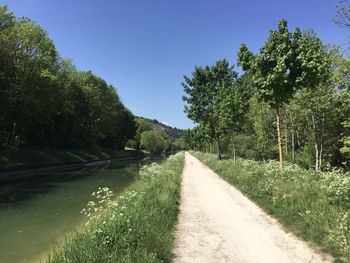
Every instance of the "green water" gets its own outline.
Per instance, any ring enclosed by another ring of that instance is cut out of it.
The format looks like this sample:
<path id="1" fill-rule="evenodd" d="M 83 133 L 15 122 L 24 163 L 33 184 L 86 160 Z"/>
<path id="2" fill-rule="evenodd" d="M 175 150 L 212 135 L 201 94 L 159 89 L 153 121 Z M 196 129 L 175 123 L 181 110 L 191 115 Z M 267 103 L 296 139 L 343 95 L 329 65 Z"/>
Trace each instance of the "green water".
<path id="1" fill-rule="evenodd" d="M 79 213 L 91 198 L 91 193 L 99 187 L 107 186 L 117 194 L 132 182 L 140 167 L 140 162 L 133 163 L 113 164 L 108 166 L 87 168 L 68 172 L 59 172 L 30 176 L 14 182 L 0 182 L 0 263 L 33 262 L 37 262 L 41 258 L 46 255 L 48 251 L 64 238 L 64 236 L 75 231 L 76 228 L 84 223 L 85 216 Z"/>

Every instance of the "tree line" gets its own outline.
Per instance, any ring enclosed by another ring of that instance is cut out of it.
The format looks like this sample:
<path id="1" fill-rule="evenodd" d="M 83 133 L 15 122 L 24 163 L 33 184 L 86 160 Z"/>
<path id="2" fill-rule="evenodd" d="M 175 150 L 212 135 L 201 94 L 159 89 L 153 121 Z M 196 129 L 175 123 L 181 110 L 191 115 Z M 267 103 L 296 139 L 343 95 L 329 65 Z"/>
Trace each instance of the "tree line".
<path id="1" fill-rule="evenodd" d="M 167 152 L 172 152 L 186 148 L 182 136 L 185 130 L 178 129 L 159 122 L 156 120 L 152 120 L 145 118 L 141 117 L 137 117 L 136 120 L 138 128 L 134 137 L 127 142 L 127 146 L 136 149 L 143 149 L 149 151 L 152 155 L 157 154 L 161 154 Z"/>
<path id="2" fill-rule="evenodd" d="M 0 11 L 0 148 L 4 149 L 15 148 L 35 147 L 42 148 L 79 148 L 92 147 L 123 148 L 129 139 L 135 135 L 137 125 L 132 114 L 122 103 L 114 87 L 101 78 L 88 71 L 80 71 L 76 69 L 71 60 L 61 58 L 53 42 L 42 27 L 28 18 L 16 18 L 13 13 L 9 12 L 6 6 L 1 6 Z"/>
<path id="3" fill-rule="evenodd" d="M 190 119 L 197 123 L 196 127 L 187 131 L 184 136 L 187 146 L 193 149 L 218 153 L 219 158 L 225 154 L 235 159 L 237 155 L 244 158 L 263 160 L 277 158 L 280 162 L 280 169 L 283 170 L 283 161 L 286 160 L 319 170 L 329 166 L 350 166 L 350 89 L 349 84 L 350 60 L 339 48 L 323 43 L 312 30 L 304 31 L 298 28 L 290 32 L 286 20 L 281 20 L 276 30 L 271 30 L 267 40 L 257 53 L 251 52 L 245 44 L 241 45 L 237 55 L 237 63 L 243 70 L 241 76 L 225 59 L 217 61 L 214 65 L 201 67 L 196 66 L 190 77 L 185 76 L 182 85 L 186 94 L 183 98 L 185 102 L 185 112 Z M 346 12 L 350 9 L 343 9 L 338 12 Z"/>

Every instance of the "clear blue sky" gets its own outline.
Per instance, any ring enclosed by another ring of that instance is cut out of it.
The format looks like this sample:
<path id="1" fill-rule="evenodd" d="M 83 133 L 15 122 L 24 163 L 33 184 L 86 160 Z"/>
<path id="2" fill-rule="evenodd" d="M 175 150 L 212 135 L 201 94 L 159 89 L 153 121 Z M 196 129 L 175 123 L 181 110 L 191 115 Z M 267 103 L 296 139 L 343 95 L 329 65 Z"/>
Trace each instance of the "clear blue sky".
<path id="1" fill-rule="evenodd" d="M 342 44 L 347 42 L 347 32 L 335 24 L 332 20 L 336 12 L 336 0 L 209 0 L 74 0 L 0 0 L 1 5 L 5 4 L 18 16 L 26 16 L 37 22 L 48 31 L 62 57 L 71 57 L 79 70 L 90 70 L 115 86 L 123 102 L 134 114 L 157 119 L 170 125 L 181 128 L 193 127 L 192 121 L 188 120 L 183 112 L 182 91 L 181 83 L 184 74 L 189 75 L 195 65 L 213 64 L 218 59 L 227 58 L 232 64 L 236 63 L 236 54 L 240 44 L 244 42 L 254 51 L 258 50 L 266 39 L 271 28 L 276 28 L 279 19 L 286 18 L 291 29 L 298 26 L 304 29 L 312 28 L 317 32 L 319 37 L 327 43 Z"/>

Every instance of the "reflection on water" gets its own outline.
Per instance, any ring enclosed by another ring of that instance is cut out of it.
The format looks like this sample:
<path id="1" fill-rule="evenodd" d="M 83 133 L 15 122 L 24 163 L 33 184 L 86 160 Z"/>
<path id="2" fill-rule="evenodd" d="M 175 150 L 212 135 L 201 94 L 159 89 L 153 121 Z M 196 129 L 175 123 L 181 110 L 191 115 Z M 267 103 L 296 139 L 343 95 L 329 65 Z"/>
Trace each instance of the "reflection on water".
<path id="1" fill-rule="evenodd" d="M 48 250 L 64 235 L 73 231 L 79 225 L 83 222 L 84 216 L 80 214 L 81 209 L 84 208 L 92 192 L 98 188 L 106 186 L 115 192 L 121 191 L 132 182 L 140 167 L 141 162 L 132 162 L 134 163 L 112 164 L 103 166 L 86 168 L 74 171 L 64 172 L 54 172 L 26 177 L 15 181 L 5 182 L 0 182 L 0 263 L 27 262 Z"/>

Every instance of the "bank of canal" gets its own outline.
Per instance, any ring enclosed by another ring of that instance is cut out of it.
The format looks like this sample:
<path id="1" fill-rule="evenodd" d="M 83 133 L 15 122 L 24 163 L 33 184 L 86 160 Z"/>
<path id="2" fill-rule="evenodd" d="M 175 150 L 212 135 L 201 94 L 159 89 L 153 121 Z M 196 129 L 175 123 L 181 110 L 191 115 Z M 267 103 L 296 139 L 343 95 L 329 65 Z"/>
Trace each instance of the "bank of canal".
<path id="1" fill-rule="evenodd" d="M 92 167 L 87 167 L 74 171 L 50 172 L 38 175 L 25 177 L 15 181 L 0 182 L 0 263 L 19 262 L 29 262 L 38 259 L 39 256 L 50 250 L 64 235 L 74 231 L 80 225 L 84 222 L 85 218 L 79 213 L 90 199 L 91 193 L 99 187 L 108 187 L 116 193 L 120 192 L 132 182 L 137 174 L 143 162 L 137 161 L 132 162 L 112 163 L 107 165 Z"/>

